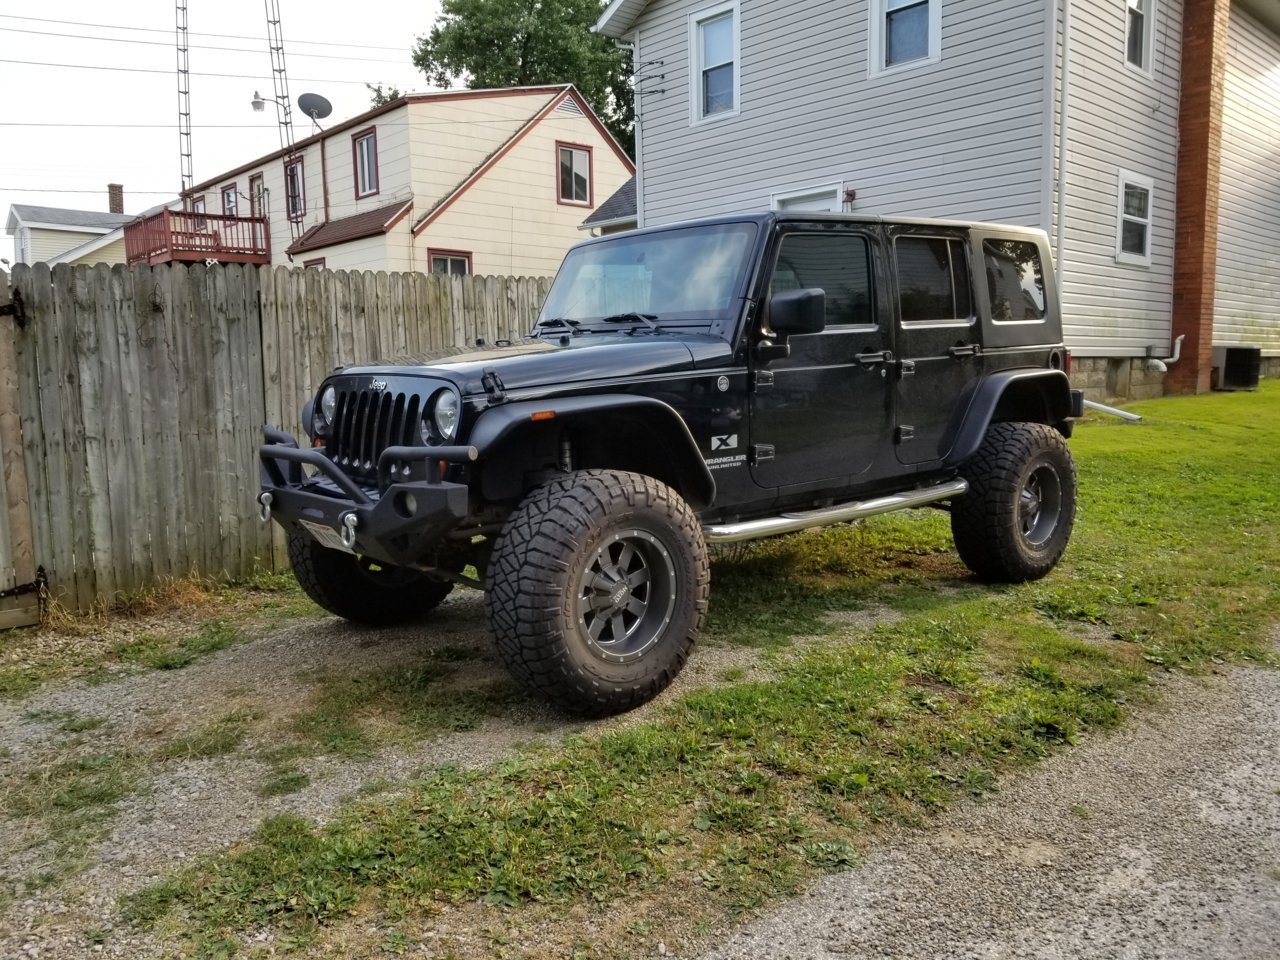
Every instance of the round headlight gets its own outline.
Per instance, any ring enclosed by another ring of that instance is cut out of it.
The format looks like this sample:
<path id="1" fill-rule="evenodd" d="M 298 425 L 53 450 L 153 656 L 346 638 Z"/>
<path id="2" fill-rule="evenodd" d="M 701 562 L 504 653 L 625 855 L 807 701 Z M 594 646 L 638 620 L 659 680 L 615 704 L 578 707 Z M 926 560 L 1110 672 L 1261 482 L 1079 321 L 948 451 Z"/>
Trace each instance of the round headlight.
<path id="1" fill-rule="evenodd" d="M 320 405 L 320 413 L 322 423 L 327 426 L 333 423 L 336 410 L 336 389 L 332 386 L 328 386 L 322 394 Z"/>
<path id="2" fill-rule="evenodd" d="M 456 394 L 449 390 L 442 390 L 437 393 L 433 404 L 432 415 L 434 427 L 438 435 L 447 442 L 451 441 L 455 438 L 459 421 L 460 403 Z"/>

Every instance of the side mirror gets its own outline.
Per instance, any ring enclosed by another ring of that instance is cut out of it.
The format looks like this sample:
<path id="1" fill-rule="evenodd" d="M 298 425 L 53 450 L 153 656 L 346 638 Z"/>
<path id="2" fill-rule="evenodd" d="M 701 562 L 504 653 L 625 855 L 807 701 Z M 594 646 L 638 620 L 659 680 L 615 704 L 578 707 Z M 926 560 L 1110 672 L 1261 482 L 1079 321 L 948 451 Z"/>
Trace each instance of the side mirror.
<path id="1" fill-rule="evenodd" d="M 780 292 L 771 298 L 769 306 L 769 327 L 782 338 L 791 335 L 821 333 L 825 327 L 825 291 L 820 288 L 808 288 Z"/>

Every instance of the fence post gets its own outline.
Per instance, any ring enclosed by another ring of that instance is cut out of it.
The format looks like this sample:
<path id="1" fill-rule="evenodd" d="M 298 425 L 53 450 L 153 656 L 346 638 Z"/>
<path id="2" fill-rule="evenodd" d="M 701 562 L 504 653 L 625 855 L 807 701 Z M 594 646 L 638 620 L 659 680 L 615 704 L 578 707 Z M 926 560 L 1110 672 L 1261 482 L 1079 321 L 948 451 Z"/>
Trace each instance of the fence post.
<path id="1" fill-rule="evenodd" d="M 17 325 L 21 317 L 21 300 L 11 295 L 9 275 L 0 270 L 0 476 L 4 510 L 0 510 L 0 591 L 36 582 L 36 575 L 29 493 L 23 452 L 15 338 Z M 39 621 L 39 602 L 36 594 L 23 594 L 13 599 L 0 601 L 0 628 L 31 625 Z"/>

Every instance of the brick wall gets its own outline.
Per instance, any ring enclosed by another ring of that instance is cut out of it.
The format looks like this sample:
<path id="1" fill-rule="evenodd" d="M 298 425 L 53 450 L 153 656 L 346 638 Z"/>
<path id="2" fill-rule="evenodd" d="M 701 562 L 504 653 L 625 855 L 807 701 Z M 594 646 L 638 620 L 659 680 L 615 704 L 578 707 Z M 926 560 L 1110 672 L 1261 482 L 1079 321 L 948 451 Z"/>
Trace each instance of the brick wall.
<path id="1" fill-rule="evenodd" d="M 1179 144 L 1177 174 L 1173 306 L 1173 337 L 1186 334 L 1182 361 L 1170 370 L 1166 383 L 1169 392 L 1200 393 L 1209 390 L 1218 225 L 1218 211 L 1223 95 L 1225 79 L 1230 0 L 1199 0 L 1184 5 L 1179 118 Z"/>

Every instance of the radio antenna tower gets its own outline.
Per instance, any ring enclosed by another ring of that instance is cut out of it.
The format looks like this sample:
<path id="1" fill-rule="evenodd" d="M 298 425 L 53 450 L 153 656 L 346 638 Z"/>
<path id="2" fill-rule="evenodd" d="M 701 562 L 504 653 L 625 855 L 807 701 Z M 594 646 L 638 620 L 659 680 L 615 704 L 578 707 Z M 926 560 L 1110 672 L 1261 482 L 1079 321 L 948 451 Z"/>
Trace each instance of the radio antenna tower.
<path id="1" fill-rule="evenodd" d="M 188 13 L 186 0 L 176 0 L 175 29 L 178 99 L 178 119 L 180 150 L 180 161 L 182 189 L 184 193 L 192 188 L 194 180 L 193 169 L 188 28 Z"/>
<path id="2" fill-rule="evenodd" d="M 277 110 L 281 148 L 291 154 L 294 146 L 292 111 L 289 94 L 279 7 L 279 0 L 264 0 L 268 33 L 268 40 L 274 89 L 274 97 Z"/>

